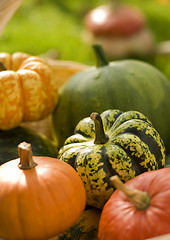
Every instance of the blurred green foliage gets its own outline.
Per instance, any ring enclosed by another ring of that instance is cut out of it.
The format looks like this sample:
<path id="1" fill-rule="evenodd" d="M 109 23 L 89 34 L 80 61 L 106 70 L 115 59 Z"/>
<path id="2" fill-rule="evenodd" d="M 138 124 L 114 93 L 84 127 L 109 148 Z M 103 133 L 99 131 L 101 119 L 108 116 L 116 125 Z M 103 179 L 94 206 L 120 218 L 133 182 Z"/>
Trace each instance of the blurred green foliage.
<path id="1" fill-rule="evenodd" d="M 39 55 L 46 52 L 50 49 L 56 49 L 58 52 L 58 58 L 61 59 L 77 61 L 91 65 L 95 63 L 92 48 L 82 41 L 83 19 L 87 11 L 99 5 L 107 3 L 111 0 L 55 0 L 31 0 L 27 1 L 25 0 L 7 25 L 0 39 L 0 52 L 6 51 L 10 53 L 21 51 L 29 53 L 33 55 Z M 169 29 L 170 23 L 170 4 L 162 4 L 157 0 L 121 0 L 126 4 L 138 7 L 145 14 L 149 27 L 153 32 L 157 43 L 170 39 L 170 33 Z"/>

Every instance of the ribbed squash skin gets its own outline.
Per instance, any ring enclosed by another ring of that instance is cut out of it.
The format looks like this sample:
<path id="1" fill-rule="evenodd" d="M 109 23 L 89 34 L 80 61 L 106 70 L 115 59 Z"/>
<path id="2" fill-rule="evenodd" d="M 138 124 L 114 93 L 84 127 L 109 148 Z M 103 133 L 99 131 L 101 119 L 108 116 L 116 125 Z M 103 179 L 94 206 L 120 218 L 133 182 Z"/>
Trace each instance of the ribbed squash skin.
<path id="1" fill-rule="evenodd" d="M 4 65 L 4 70 L 0 72 L 0 100 L 1 104 L 0 111 L 0 130 L 9 130 L 18 126 L 23 122 L 37 121 L 45 118 L 51 114 L 58 100 L 58 90 L 54 73 L 50 65 L 42 58 L 35 56 L 31 56 L 25 53 L 20 52 L 16 52 L 11 55 L 11 54 L 4 52 L 0 52 L 0 60 Z"/>
<path id="2" fill-rule="evenodd" d="M 17 147 L 20 143 L 24 141 L 30 143 L 31 143 L 33 155 L 36 156 L 40 156 L 57 157 L 58 151 L 58 150 L 54 144 L 43 135 L 40 134 L 28 128 L 24 127 L 18 127 L 11 130 L 5 131 L 0 130 L 0 165 L 10 160 L 18 158 L 18 154 Z"/>
<path id="3" fill-rule="evenodd" d="M 94 121 L 90 118 L 86 118 L 80 121 L 76 127 L 75 134 L 71 136 L 65 141 L 65 145 L 59 150 L 59 158 L 73 166 L 79 174 L 85 186 L 87 198 L 87 205 L 102 208 L 113 192 L 113 188 L 110 182 L 110 177 L 116 174 L 125 182 L 144 172 L 158 169 L 164 167 L 165 163 L 165 151 L 164 144 L 158 132 L 153 127 L 149 120 L 142 114 L 140 112 L 132 111 L 123 112 L 119 110 L 107 110 L 101 114 L 104 130 L 109 139 L 105 144 L 94 144 L 95 130 Z"/>
<path id="4" fill-rule="evenodd" d="M 62 146 L 66 138 L 73 134 L 75 127 L 81 119 L 89 116 L 91 112 L 97 111 L 96 112 L 100 113 L 108 109 L 119 109 L 123 111 L 135 110 L 145 114 L 152 123 L 163 139 L 166 147 L 167 152 L 170 152 L 170 133 L 169 129 L 170 117 L 170 83 L 162 73 L 155 68 L 148 64 L 137 60 L 124 60 L 120 61 L 116 61 L 107 65 L 102 67 L 92 68 L 83 72 L 74 75 L 69 80 L 60 90 L 59 95 L 59 101 L 53 113 L 52 126 L 53 124 L 53 132 L 55 140 L 60 147 Z"/>

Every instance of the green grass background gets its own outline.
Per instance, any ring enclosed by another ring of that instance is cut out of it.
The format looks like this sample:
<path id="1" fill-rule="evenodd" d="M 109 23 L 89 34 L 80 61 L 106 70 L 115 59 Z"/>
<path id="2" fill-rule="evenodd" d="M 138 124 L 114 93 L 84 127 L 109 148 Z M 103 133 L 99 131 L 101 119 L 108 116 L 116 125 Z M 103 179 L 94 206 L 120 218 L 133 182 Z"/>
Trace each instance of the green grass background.
<path id="1" fill-rule="evenodd" d="M 29 53 L 33 55 L 39 55 L 46 52 L 50 49 L 57 49 L 59 59 L 70 60 L 76 61 L 92 65 L 95 64 L 95 58 L 91 47 L 82 41 L 83 19 L 87 11 L 101 4 L 104 4 L 110 1 L 104 0 L 29 0 L 25 0 L 9 22 L 0 38 L 0 51 L 3 52 L 5 51 L 11 53 L 18 51 L 21 51 Z M 124 3 L 139 7 L 141 11 L 145 14 L 149 27 L 153 32 L 155 39 L 157 43 L 168 40 L 170 39 L 170 4 L 162 4 L 157 0 L 123 0 Z M 159 65 L 160 69 L 162 68 L 165 73 L 170 76 L 170 73 L 168 60 L 155 60 L 154 58 L 155 64 Z"/>

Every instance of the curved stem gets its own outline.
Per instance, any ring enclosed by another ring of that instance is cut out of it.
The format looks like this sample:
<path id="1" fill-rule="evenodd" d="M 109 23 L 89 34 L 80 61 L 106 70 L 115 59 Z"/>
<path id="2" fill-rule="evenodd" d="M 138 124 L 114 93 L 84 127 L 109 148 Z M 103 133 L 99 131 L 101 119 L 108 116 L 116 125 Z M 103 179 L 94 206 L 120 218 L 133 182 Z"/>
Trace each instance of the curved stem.
<path id="1" fill-rule="evenodd" d="M 142 191 L 138 189 L 131 189 L 126 186 L 120 179 L 117 175 L 110 177 L 110 179 L 111 181 L 114 186 L 115 187 L 123 192 L 128 198 L 136 207 L 136 208 L 140 210 L 144 210 L 147 209 L 150 204 L 150 198 L 147 192 Z"/>
<path id="2" fill-rule="evenodd" d="M 97 144 L 102 144 L 106 143 L 109 139 L 109 138 L 105 133 L 103 128 L 103 124 L 100 114 L 93 112 L 90 116 L 93 121 L 94 119 L 95 127 L 95 139 L 94 143 Z"/>
<path id="3" fill-rule="evenodd" d="M 103 49 L 101 45 L 100 45 L 94 44 L 96 45 L 92 45 L 93 48 L 95 52 L 95 54 L 97 58 L 97 67 L 100 67 L 108 65 L 109 63 L 106 57 Z"/>
<path id="4" fill-rule="evenodd" d="M 23 142 L 18 145 L 18 150 L 20 161 L 19 165 L 17 166 L 21 169 L 26 170 L 33 168 L 37 165 L 37 163 L 33 161 L 32 155 L 31 144 L 24 142 Z"/>

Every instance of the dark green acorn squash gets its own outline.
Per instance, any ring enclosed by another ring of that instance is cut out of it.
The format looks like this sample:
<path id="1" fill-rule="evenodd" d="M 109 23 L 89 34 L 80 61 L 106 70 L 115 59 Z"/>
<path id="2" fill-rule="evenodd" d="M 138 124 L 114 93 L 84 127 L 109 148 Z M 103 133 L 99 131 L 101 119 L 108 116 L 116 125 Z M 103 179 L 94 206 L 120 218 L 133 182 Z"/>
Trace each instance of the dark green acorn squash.
<path id="1" fill-rule="evenodd" d="M 123 112 L 119 110 L 107 110 L 100 115 L 97 113 L 91 113 L 91 117 L 85 118 L 79 122 L 75 129 L 75 134 L 71 136 L 65 141 L 65 145 L 59 150 L 59 158 L 74 167 L 79 174 L 84 184 L 86 191 L 87 205 L 95 207 L 102 208 L 113 192 L 113 188 L 109 178 L 114 175 L 119 175 L 120 179 L 125 182 L 144 172 L 158 169 L 164 167 L 165 163 L 165 149 L 164 144 L 158 132 L 153 127 L 150 121 L 142 114 L 136 111 L 131 111 Z"/>
<path id="2" fill-rule="evenodd" d="M 0 165 L 8 161 L 13 159 L 18 158 L 18 151 L 17 153 L 18 146 L 21 142 L 25 141 L 26 142 L 31 143 L 32 151 L 34 156 L 42 156 L 57 157 L 58 151 L 57 147 L 48 139 L 43 135 L 36 132 L 28 128 L 24 127 L 18 127 L 16 128 L 11 130 L 5 131 L 0 130 Z"/>
<path id="3" fill-rule="evenodd" d="M 59 101 L 53 113 L 52 122 L 53 132 L 54 138 L 59 148 L 61 148 L 66 138 L 73 134 L 75 127 L 80 120 L 90 115 L 90 113 L 96 111 L 100 113 L 108 109 L 119 109 L 123 111 L 135 110 L 145 114 L 152 123 L 163 139 L 166 147 L 167 152 L 170 152 L 170 132 L 169 128 L 170 118 L 170 83 L 164 75 L 154 67 L 145 62 L 134 60 L 122 60 L 109 63 L 104 58 L 100 48 L 95 47 L 96 53 L 99 54 L 98 59 L 98 67 L 90 68 L 87 70 L 76 74 L 69 79 L 62 87 L 59 92 Z"/>

